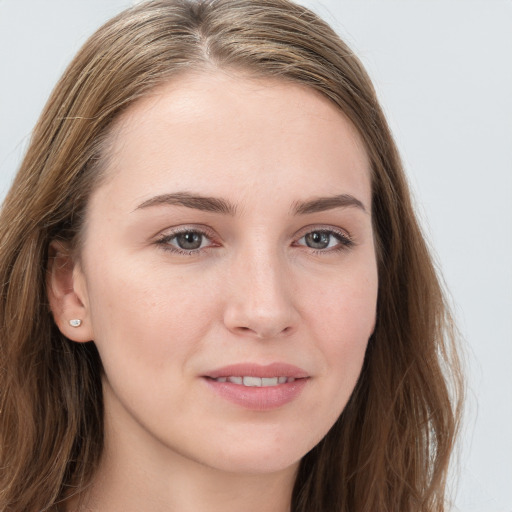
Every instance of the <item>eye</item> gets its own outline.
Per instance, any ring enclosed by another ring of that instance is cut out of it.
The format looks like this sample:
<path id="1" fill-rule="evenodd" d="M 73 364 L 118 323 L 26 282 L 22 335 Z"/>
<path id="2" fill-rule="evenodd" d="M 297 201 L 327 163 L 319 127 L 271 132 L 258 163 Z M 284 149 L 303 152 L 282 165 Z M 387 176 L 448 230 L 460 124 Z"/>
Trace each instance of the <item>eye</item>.
<path id="1" fill-rule="evenodd" d="M 187 250 L 196 250 L 202 247 L 206 238 L 202 233 L 192 231 L 188 231 L 174 236 L 169 243 L 175 243 L 180 249 Z"/>
<path id="2" fill-rule="evenodd" d="M 332 230 L 320 229 L 318 230 L 314 230 L 307 233 L 297 241 L 297 245 L 300 245 L 308 247 L 317 251 L 324 251 L 348 248 L 353 245 L 352 240 L 346 235 L 340 232 Z"/>
<path id="3" fill-rule="evenodd" d="M 178 232 L 174 232 L 163 236 L 157 240 L 157 244 L 162 246 L 166 250 L 183 254 L 193 254 L 213 245 L 213 243 L 207 233 L 197 229 L 187 229 Z"/>

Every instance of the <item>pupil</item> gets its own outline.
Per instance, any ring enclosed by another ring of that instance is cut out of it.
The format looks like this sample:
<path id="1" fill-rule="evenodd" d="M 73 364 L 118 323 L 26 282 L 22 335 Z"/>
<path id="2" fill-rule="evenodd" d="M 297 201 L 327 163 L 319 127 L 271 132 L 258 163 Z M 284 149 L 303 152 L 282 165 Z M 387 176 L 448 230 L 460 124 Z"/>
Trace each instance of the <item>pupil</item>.
<path id="1" fill-rule="evenodd" d="M 330 236 L 328 233 L 318 232 L 308 233 L 305 237 L 306 242 L 309 247 L 317 249 L 322 249 L 328 247 L 329 243 Z"/>
<path id="2" fill-rule="evenodd" d="M 195 232 L 188 232 L 177 235 L 177 242 L 180 248 L 190 250 L 192 250 L 200 248 L 202 241 L 202 234 Z"/>

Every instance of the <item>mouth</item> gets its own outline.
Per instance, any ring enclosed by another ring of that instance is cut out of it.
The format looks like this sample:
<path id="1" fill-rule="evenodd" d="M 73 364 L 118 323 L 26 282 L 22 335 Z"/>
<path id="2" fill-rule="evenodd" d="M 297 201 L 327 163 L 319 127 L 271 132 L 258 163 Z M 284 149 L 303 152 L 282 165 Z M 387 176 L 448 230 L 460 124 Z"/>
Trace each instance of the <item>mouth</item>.
<path id="1" fill-rule="evenodd" d="M 284 376 L 276 377 L 268 377 L 246 376 L 230 376 L 228 377 L 220 377 L 212 379 L 217 382 L 223 383 L 228 382 L 233 384 L 240 385 L 248 387 L 274 387 L 283 384 L 295 382 L 296 378 L 294 377 L 288 377 Z"/>
<path id="2" fill-rule="evenodd" d="M 264 385 L 269 386 L 273 385 L 284 384 L 286 380 L 305 378 L 309 377 L 309 373 L 305 370 L 297 366 L 286 363 L 277 362 L 269 364 L 245 363 L 232 364 L 208 372 L 205 377 L 216 380 L 221 379 L 237 384 L 241 384 L 251 386 L 257 386 Z"/>
<path id="3" fill-rule="evenodd" d="M 230 365 L 207 373 L 203 378 L 216 395 L 246 409 L 257 411 L 271 410 L 282 407 L 292 402 L 299 397 L 311 377 L 306 371 L 296 366 L 282 363 L 276 363 L 265 365 L 242 363 L 244 364 Z"/>

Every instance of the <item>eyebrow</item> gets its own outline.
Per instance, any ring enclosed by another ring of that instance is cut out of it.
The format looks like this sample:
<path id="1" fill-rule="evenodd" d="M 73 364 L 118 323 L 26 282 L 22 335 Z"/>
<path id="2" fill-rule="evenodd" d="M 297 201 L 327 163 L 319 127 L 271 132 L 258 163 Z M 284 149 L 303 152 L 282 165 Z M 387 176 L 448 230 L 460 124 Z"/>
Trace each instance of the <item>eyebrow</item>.
<path id="1" fill-rule="evenodd" d="M 192 194 L 185 192 L 179 192 L 181 193 L 164 194 L 156 196 L 145 201 L 136 208 L 137 210 L 159 205 L 175 205 L 182 206 L 203 211 L 230 215 L 232 216 L 236 215 L 236 206 L 225 200 L 220 198 L 209 197 Z"/>
<path id="2" fill-rule="evenodd" d="M 143 209 L 154 206 L 165 205 L 176 205 L 207 212 L 218 213 L 232 216 L 236 216 L 237 206 L 224 199 L 193 194 L 186 192 L 180 192 L 178 193 L 163 194 L 151 198 L 140 204 L 135 210 Z M 293 215 L 305 215 L 340 208 L 354 207 L 366 212 L 366 209 L 362 202 L 353 196 L 348 194 L 342 194 L 334 196 L 316 198 L 308 201 L 297 201 L 293 203 L 291 210 Z"/>
<path id="3" fill-rule="evenodd" d="M 348 194 L 342 194 L 340 195 L 326 197 L 322 197 L 303 202 L 295 202 L 292 206 L 293 215 L 302 215 L 315 213 L 329 210 L 337 208 L 341 208 L 354 207 L 360 209 L 364 212 L 368 212 L 362 202 L 353 196 Z"/>

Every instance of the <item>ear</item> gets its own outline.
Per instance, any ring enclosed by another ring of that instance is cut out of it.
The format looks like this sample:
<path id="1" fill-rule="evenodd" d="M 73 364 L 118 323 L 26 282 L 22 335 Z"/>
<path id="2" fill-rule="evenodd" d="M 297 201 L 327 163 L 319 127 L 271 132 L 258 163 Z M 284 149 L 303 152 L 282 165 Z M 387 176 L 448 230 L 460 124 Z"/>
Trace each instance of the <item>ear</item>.
<path id="1" fill-rule="evenodd" d="M 62 333 L 71 340 L 77 342 L 87 342 L 94 339 L 88 303 L 86 283 L 85 277 L 79 264 L 73 259 L 71 250 L 65 242 L 54 241 L 49 245 L 46 284 L 49 303 L 55 322 Z M 70 320 L 81 320 L 80 326 L 75 327 L 70 324 Z"/>

